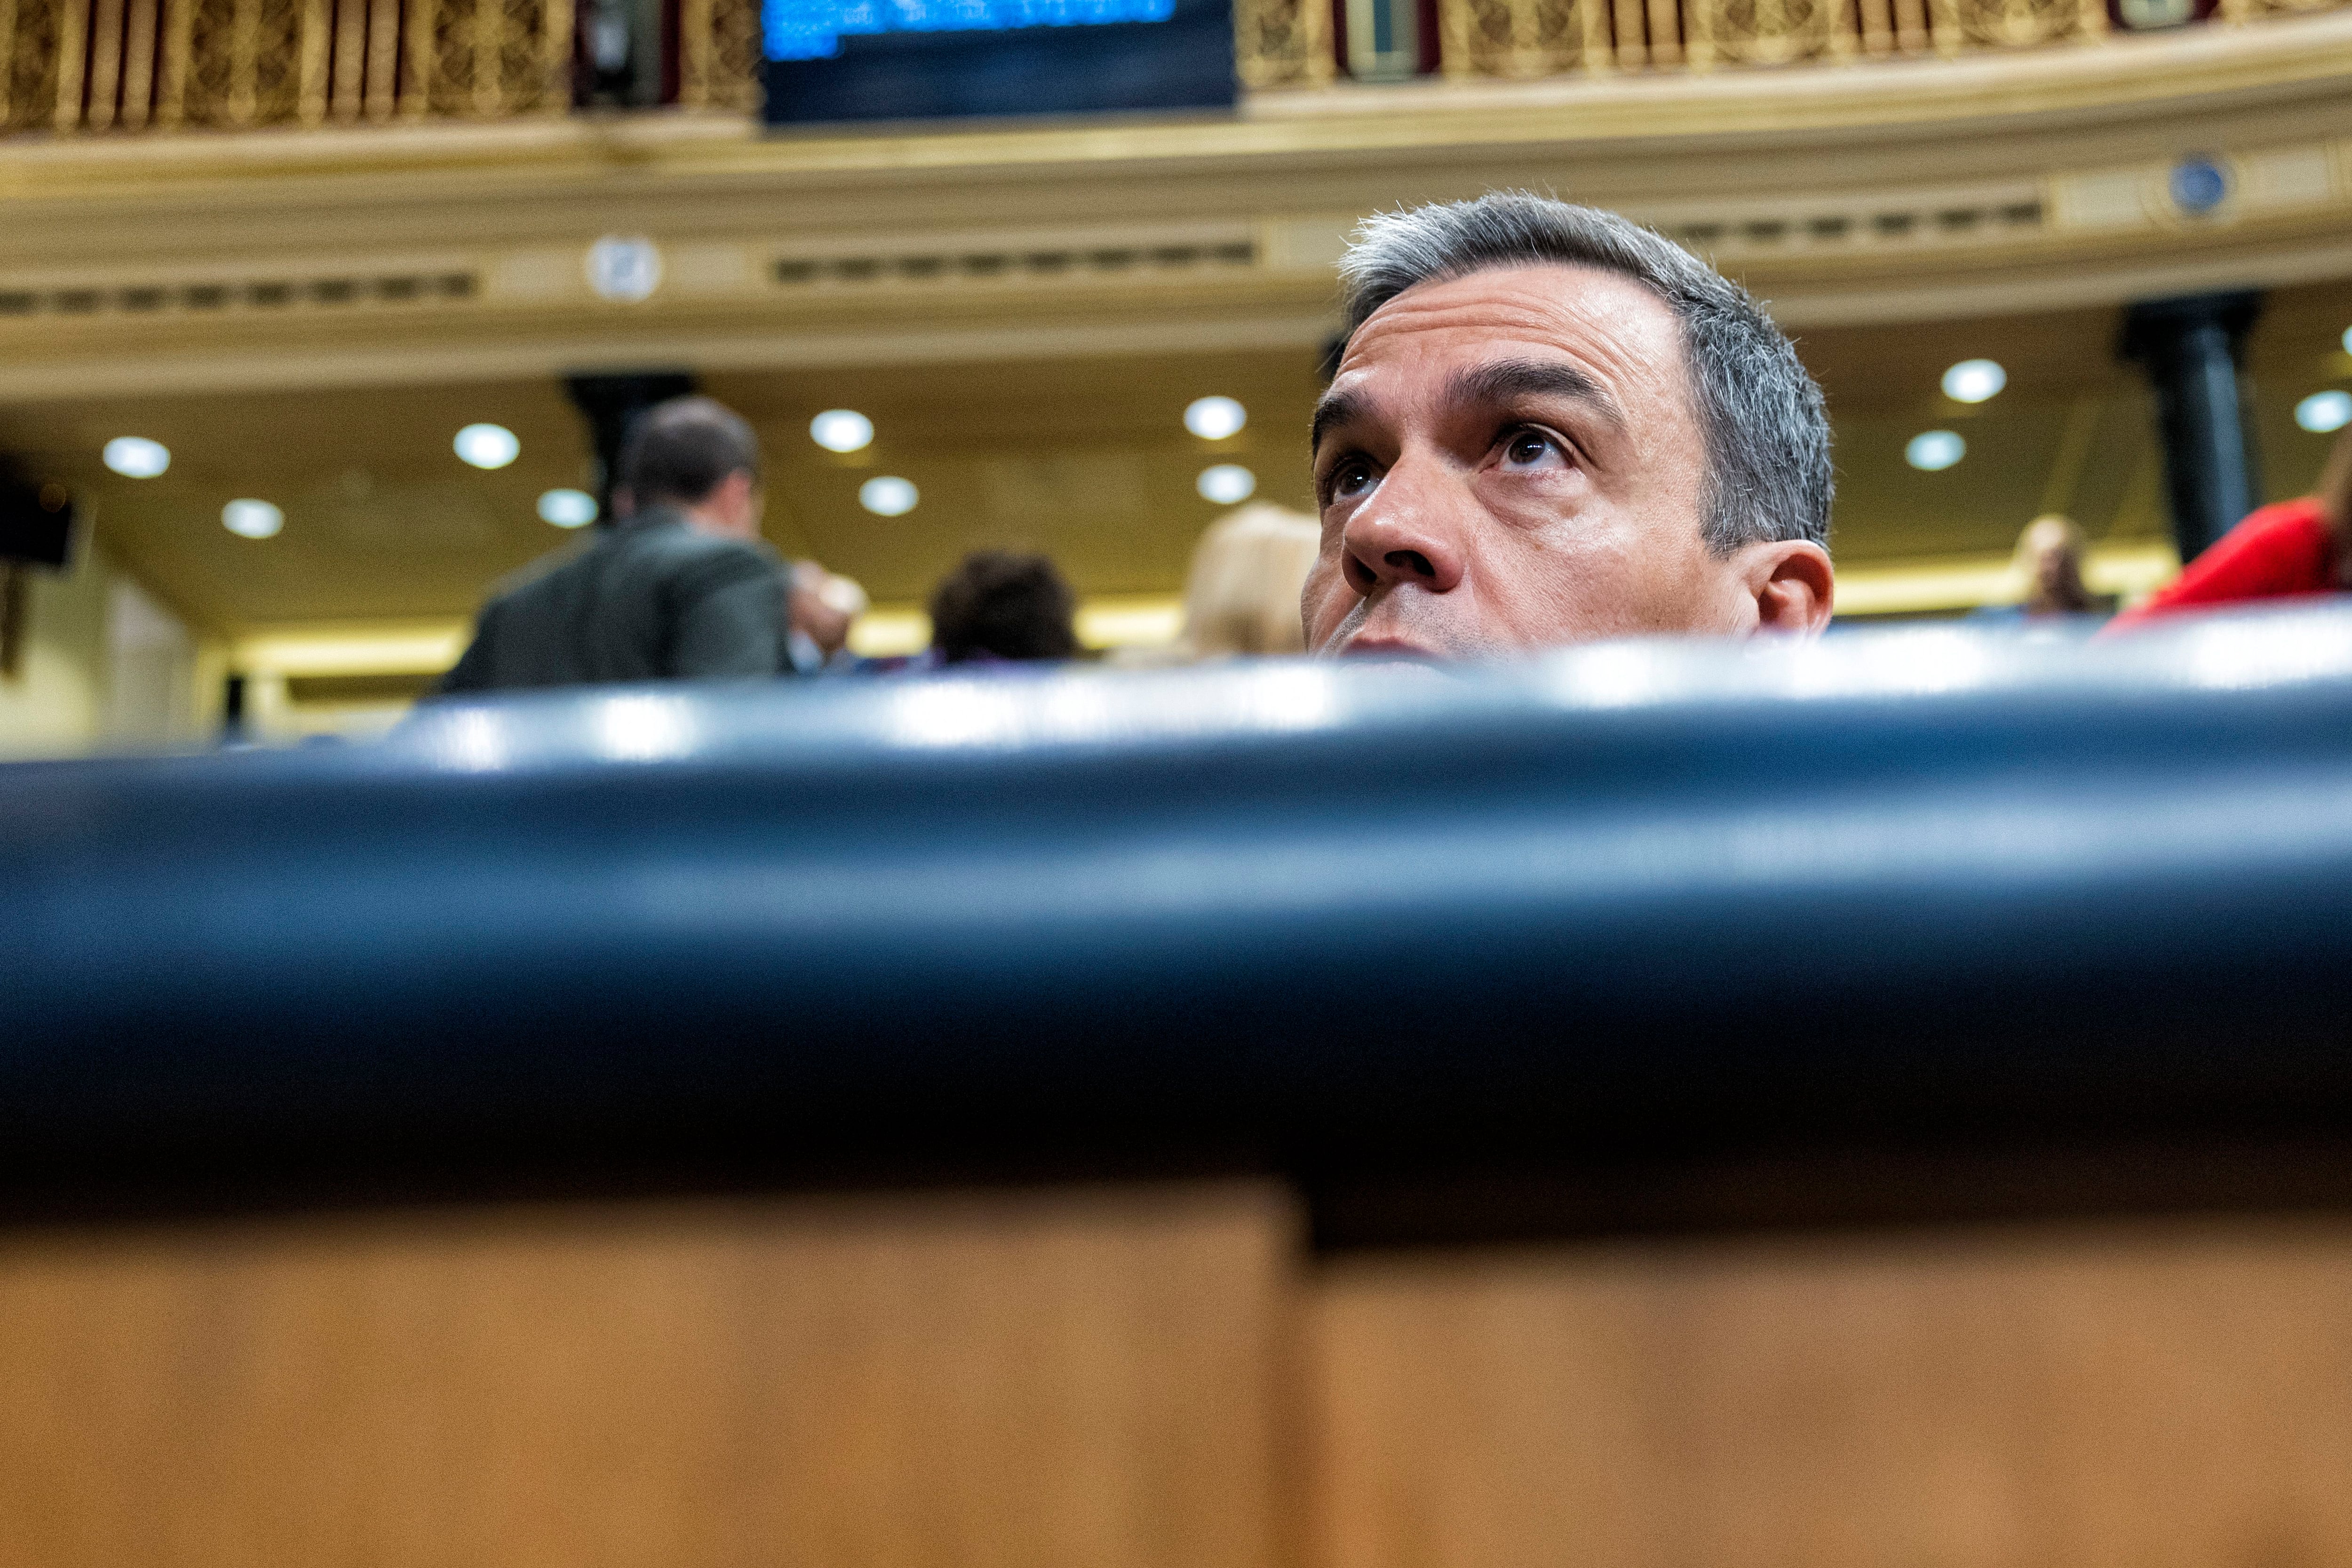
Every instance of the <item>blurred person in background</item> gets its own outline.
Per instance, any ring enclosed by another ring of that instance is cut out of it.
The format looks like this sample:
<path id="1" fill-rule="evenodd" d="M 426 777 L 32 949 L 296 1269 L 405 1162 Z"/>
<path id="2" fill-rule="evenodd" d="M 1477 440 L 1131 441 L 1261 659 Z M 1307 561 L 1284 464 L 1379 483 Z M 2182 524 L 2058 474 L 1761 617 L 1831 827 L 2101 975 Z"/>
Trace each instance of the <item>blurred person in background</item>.
<path id="1" fill-rule="evenodd" d="M 2024 585 L 2024 596 L 2013 604 L 1981 606 L 1967 617 L 1974 621 L 2015 623 L 2040 620 L 2066 620 L 2112 613 L 2113 599 L 2091 595 L 2084 583 L 2082 571 L 2087 545 L 2079 527 L 2069 518 L 2049 513 L 2030 522 L 2018 537 L 2011 574 Z"/>
<path id="2" fill-rule="evenodd" d="M 1074 628 L 1075 595 L 1050 559 L 1043 555 L 984 550 L 971 553 L 935 588 L 929 605 L 932 625 L 932 645 L 923 667 L 961 664 L 1067 660 L 1081 651 Z"/>
<path id="3" fill-rule="evenodd" d="M 1306 649 L 1298 606 L 1300 594 L 1320 548 L 1320 529 L 1314 519 L 1272 504 L 1259 503 L 1230 513 L 1205 531 L 1192 559 L 1186 587 L 1184 627 L 1180 647 L 1192 658 L 1297 654 Z"/>
<path id="4" fill-rule="evenodd" d="M 2315 494 L 2259 508 L 2188 564 L 2173 583 L 2109 623 L 2110 632 L 2173 615 L 2262 601 L 2340 593 L 2352 584 L 2352 426 L 2347 426 L 2332 448 Z"/>
<path id="5" fill-rule="evenodd" d="M 614 521 L 583 549 L 572 547 L 534 563 L 483 606 L 470 647 L 436 689 L 444 693 L 670 679 L 772 676 L 787 668 L 787 583 L 782 562 L 759 534 L 763 508 L 757 439 L 745 420 L 710 398 L 695 396 L 661 403 L 642 416 L 623 447 L 614 494 Z"/>
<path id="6" fill-rule="evenodd" d="M 868 596 L 856 580 L 829 572 L 816 562 L 803 559 L 793 563 L 789 601 L 788 669 L 806 676 L 852 667 L 857 661 L 845 648 L 852 626 L 869 605 Z"/>
<path id="7" fill-rule="evenodd" d="M 1832 489 L 1829 429 L 1820 392 L 1788 341 L 1741 289 L 1672 242 L 1615 215 L 1521 193 L 1493 193 L 1477 200 L 1381 215 L 1366 221 L 1341 265 L 1348 336 L 1337 376 L 1315 412 L 1311 440 L 1322 544 L 1301 600 L 1307 644 L 1320 653 L 1447 658 L 1638 634 L 1819 633 L 1830 617 L 1834 577 L 1826 545 Z"/>

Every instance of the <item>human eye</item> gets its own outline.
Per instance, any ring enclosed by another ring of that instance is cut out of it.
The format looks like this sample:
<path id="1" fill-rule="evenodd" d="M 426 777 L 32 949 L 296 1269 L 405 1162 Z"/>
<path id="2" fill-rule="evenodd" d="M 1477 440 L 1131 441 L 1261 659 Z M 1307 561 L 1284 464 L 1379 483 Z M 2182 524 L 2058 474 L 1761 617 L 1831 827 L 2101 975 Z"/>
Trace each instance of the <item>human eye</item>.
<path id="1" fill-rule="evenodd" d="M 1337 461 L 1327 472 L 1325 485 L 1327 501 L 1356 499 L 1368 492 L 1377 485 L 1379 475 L 1370 459 L 1360 455 L 1349 455 Z"/>
<path id="2" fill-rule="evenodd" d="M 1505 431 L 1499 448 L 1502 464 L 1507 468 L 1521 470 L 1565 468 L 1569 462 L 1567 444 L 1560 437 L 1538 426 L 1520 426 Z"/>

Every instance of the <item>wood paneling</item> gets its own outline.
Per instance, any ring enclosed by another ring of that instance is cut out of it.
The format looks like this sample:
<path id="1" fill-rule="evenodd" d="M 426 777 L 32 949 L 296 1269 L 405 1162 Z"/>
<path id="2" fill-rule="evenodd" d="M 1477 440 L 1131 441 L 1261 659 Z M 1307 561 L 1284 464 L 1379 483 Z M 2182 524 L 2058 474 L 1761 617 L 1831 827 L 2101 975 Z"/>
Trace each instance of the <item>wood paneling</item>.
<path id="1" fill-rule="evenodd" d="M 49 1568 L 198 1565 L 800 1565 L 820 1568 L 1269 1568 L 1275 1521 L 1272 1388 L 1294 1246 L 1289 1210 L 1266 1192 L 1228 1187 L 1178 1192 L 541 1209 L 0 1237 L 0 1565 Z"/>
<path id="2" fill-rule="evenodd" d="M 1936 1238 L 1628 1245 L 1344 1263 L 1326 1270 L 1311 1306 L 1313 1414 L 1319 1435 L 1310 1560 L 1318 1568 L 2281 1568 L 2352 1562 L 2352 1224 L 2011 1231 Z"/>
<path id="3" fill-rule="evenodd" d="M 520 1208 L 0 1236 L 0 1568 L 224 1568 L 243 1564 L 851 1568 L 2289 1568 L 2352 1562 L 2352 1221 L 2116 1224 L 1864 1237 L 1633 1243 L 1303 1261 L 1287 1204 L 1265 1189 L 1178 1190 Z"/>

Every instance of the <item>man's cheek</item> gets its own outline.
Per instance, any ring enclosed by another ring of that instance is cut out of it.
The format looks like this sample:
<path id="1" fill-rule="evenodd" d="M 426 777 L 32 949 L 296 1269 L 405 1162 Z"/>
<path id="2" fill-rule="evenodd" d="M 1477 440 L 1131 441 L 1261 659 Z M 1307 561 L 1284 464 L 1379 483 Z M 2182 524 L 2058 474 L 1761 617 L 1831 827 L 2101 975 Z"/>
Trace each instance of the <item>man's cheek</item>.
<path id="1" fill-rule="evenodd" d="M 1339 600 L 1353 601 L 1352 592 L 1343 595 L 1338 593 L 1341 581 L 1335 559 L 1328 555 L 1318 558 L 1307 575 L 1301 596 L 1302 623 L 1309 649 L 1318 647 L 1331 633 L 1349 605 Z"/>

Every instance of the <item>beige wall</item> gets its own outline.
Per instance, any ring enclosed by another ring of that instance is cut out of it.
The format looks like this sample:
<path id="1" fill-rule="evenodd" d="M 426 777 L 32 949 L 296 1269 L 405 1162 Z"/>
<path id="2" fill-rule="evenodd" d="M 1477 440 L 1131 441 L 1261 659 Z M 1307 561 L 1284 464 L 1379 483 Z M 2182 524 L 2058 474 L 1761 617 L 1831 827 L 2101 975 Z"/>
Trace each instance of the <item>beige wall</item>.
<path id="1" fill-rule="evenodd" d="M 0 757 L 13 758 L 79 752 L 91 747 L 99 737 L 105 701 L 106 569 L 94 552 L 85 550 L 80 560 L 63 571 L 23 567 L 27 578 L 20 603 L 25 619 L 16 671 L 0 677 Z"/>
<path id="2" fill-rule="evenodd" d="M 218 652 L 97 547 L 85 543 L 64 570 L 28 567 L 22 603 L 25 624 L 15 674 L 0 676 L 0 760 L 70 756 L 103 750 L 147 750 L 199 743 L 209 730 Z"/>

